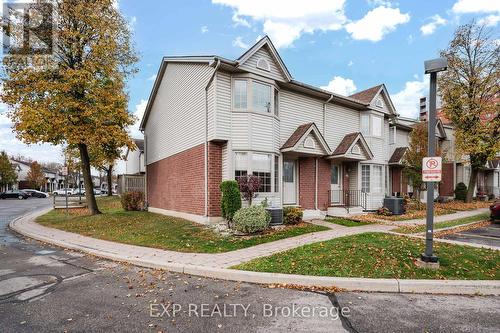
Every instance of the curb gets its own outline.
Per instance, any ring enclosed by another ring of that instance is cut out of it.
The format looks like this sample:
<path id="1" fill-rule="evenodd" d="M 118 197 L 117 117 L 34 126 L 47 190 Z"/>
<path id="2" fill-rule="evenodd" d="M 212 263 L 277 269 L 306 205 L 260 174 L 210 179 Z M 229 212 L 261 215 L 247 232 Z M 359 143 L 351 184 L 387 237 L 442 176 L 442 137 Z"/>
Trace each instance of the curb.
<path id="1" fill-rule="evenodd" d="M 475 295 L 500 295 L 500 280 L 411 280 L 390 278 L 386 279 L 331 277 L 312 276 L 275 273 L 258 272 L 184 264 L 172 262 L 161 262 L 145 259 L 138 256 L 134 257 L 108 252 L 44 236 L 30 231 L 28 226 L 22 224 L 26 222 L 31 222 L 37 217 L 52 210 L 52 208 L 29 213 L 19 217 L 10 222 L 9 227 L 20 234 L 44 242 L 56 245 L 65 248 L 82 252 L 110 260 L 132 264 L 137 266 L 158 269 L 163 269 L 168 271 L 224 280 L 262 284 L 292 284 L 307 287 L 334 287 L 349 291 L 382 292 L 405 293 Z"/>

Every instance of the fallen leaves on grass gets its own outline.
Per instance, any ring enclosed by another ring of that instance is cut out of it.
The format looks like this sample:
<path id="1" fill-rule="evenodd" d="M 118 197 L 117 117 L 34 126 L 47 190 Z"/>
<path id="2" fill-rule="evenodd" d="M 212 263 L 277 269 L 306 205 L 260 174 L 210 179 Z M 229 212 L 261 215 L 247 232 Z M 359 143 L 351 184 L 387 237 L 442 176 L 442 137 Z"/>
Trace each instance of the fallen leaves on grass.
<path id="1" fill-rule="evenodd" d="M 296 284 L 290 284 L 284 283 L 282 284 L 270 284 L 266 285 L 267 288 L 274 289 L 291 289 L 303 291 L 311 291 L 316 292 L 318 291 L 330 293 L 334 293 L 343 291 L 346 289 L 339 288 L 335 286 L 307 286 Z"/>

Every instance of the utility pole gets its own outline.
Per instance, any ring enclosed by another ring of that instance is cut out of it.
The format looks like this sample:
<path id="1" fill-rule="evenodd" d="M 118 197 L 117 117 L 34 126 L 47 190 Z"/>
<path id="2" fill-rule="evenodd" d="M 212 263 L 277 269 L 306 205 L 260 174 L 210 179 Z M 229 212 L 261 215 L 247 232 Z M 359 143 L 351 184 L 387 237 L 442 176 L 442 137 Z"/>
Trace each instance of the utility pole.
<path id="1" fill-rule="evenodd" d="M 436 105 L 437 83 L 437 73 L 447 69 L 447 60 L 443 58 L 436 59 L 425 61 L 424 65 L 426 74 L 430 74 L 429 110 L 427 115 L 428 131 L 428 157 L 435 157 L 436 151 L 435 129 L 436 125 Z M 425 253 L 421 254 L 421 261 L 432 265 L 433 263 L 435 268 L 439 267 L 438 258 L 433 252 L 433 234 L 434 212 L 434 186 L 435 182 L 431 180 L 432 181 L 427 181 L 427 200 L 426 205 L 427 209 L 426 214 L 426 238 Z M 422 176 L 424 179 L 424 174 Z"/>

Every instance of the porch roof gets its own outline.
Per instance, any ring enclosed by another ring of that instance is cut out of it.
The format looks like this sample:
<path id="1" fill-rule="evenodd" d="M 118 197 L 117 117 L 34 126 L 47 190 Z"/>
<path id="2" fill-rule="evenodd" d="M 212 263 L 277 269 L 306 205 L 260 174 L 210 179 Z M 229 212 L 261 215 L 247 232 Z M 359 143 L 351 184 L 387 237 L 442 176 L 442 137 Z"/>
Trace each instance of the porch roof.
<path id="1" fill-rule="evenodd" d="M 356 132 L 345 135 L 340 143 L 330 157 L 330 158 L 334 159 L 355 160 L 368 160 L 373 159 L 374 156 L 362 134 L 359 132 Z M 358 146 L 359 150 L 354 148 Z"/>
<path id="2" fill-rule="evenodd" d="M 315 124 L 316 123 L 307 123 L 299 126 L 297 128 L 286 141 L 281 148 L 281 152 L 295 152 L 304 154 L 321 155 L 331 155 L 331 150 L 323 136 Z"/>
<path id="3" fill-rule="evenodd" d="M 388 163 L 394 165 L 400 165 L 403 158 L 408 148 L 409 147 L 399 147 L 397 148 L 396 148 L 389 160 Z"/>

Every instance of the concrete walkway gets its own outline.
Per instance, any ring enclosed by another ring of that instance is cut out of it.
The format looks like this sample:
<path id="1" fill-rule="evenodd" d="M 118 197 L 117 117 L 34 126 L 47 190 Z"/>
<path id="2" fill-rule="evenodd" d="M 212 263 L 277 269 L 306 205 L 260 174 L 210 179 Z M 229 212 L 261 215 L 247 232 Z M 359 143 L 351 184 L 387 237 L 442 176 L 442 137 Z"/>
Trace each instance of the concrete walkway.
<path id="1" fill-rule="evenodd" d="M 46 227 L 34 222 L 35 217 L 50 211 L 50 209 L 30 214 L 11 222 L 11 228 L 20 233 L 36 239 L 71 249 L 89 251 L 102 254 L 109 259 L 125 258 L 130 261 L 138 259 L 150 262 L 163 262 L 178 265 L 192 265 L 216 268 L 226 268 L 261 257 L 267 256 L 304 245 L 346 236 L 369 232 L 388 232 L 392 226 L 374 224 L 357 227 L 346 227 L 329 223 L 330 230 L 311 233 L 228 252 L 215 254 L 201 253 L 188 253 L 156 249 L 145 247 L 125 244 L 93 238 L 52 228 Z"/>
<path id="2" fill-rule="evenodd" d="M 434 219 L 434 223 L 448 221 L 478 215 L 484 213 L 489 212 L 489 208 L 481 208 L 476 210 L 468 211 L 459 211 L 455 213 L 443 215 L 435 216 Z M 426 218 L 420 218 L 418 219 L 407 220 L 401 221 L 390 221 L 384 220 L 384 222 L 389 223 L 396 225 L 402 226 L 411 225 L 422 225 L 426 223 Z"/>

